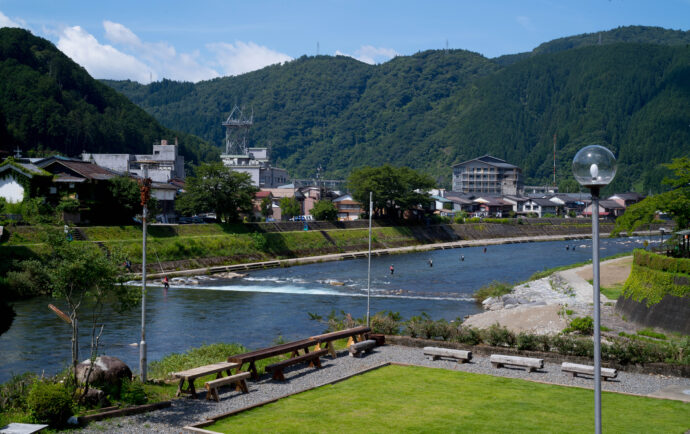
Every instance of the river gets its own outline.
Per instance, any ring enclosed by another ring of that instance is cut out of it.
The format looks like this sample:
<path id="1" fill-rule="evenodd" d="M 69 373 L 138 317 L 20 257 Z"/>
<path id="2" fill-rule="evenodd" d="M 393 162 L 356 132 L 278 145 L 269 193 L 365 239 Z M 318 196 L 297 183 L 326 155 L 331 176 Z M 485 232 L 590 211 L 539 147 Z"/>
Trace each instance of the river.
<path id="1" fill-rule="evenodd" d="M 325 316 L 333 310 L 346 312 L 361 318 L 366 315 L 367 259 L 357 259 L 254 271 L 243 278 L 229 281 L 200 276 L 196 285 L 173 283 L 168 291 L 159 286 L 149 286 L 146 305 L 148 360 L 152 361 L 174 352 L 183 352 L 191 347 L 218 342 L 240 343 L 249 348 L 268 346 L 279 336 L 288 341 L 324 332 L 324 325 L 309 319 L 309 312 Z M 470 297 L 475 290 L 494 280 L 516 283 L 543 269 L 585 261 L 591 258 L 591 240 L 578 240 L 498 245 L 466 248 L 373 257 L 371 263 L 371 313 L 388 310 L 400 313 L 406 319 L 425 311 L 434 319 L 444 318 L 450 320 L 479 312 L 481 308 Z M 70 327 L 47 308 L 48 302 L 60 305 L 57 300 L 42 297 L 15 303 L 16 316 L 10 329 L 0 337 L 0 382 L 7 381 L 12 375 L 28 371 L 53 374 L 68 365 L 70 357 Z M 100 353 L 120 357 L 134 370 L 138 370 L 141 312 L 140 308 L 122 315 L 107 311 Z M 601 239 L 601 257 L 639 248 L 647 237 Z M 86 321 L 82 320 L 82 359 L 88 357 L 89 332 Z M 392 264 L 395 270 L 392 276 L 389 270 Z"/>

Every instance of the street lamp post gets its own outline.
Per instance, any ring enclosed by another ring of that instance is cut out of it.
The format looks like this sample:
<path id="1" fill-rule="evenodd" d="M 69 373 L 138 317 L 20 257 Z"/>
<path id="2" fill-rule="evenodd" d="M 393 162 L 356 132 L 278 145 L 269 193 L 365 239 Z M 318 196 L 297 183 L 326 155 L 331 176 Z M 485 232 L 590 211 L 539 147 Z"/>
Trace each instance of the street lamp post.
<path id="1" fill-rule="evenodd" d="M 142 304 L 141 311 L 141 330 L 140 353 L 140 364 L 141 380 L 144 384 L 147 380 L 147 351 L 145 327 L 146 319 L 146 261 L 147 223 L 148 211 L 147 204 L 150 197 L 151 180 L 148 176 L 148 166 L 143 163 L 143 179 L 140 180 L 140 188 L 141 204 L 143 208 L 142 213 L 142 233 L 143 237 L 142 248 L 142 285 L 141 300 Z"/>
<path id="2" fill-rule="evenodd" d="M 600 345 L 601 341 L 600 330 L 600 308 L 599 243 L 599 198 L 600 188 L 609 184 L 615 176 L 616 170 L 615 157 L 608 149 L 598 145 L 591 145 L 583 148 L 575 155 L 572 165 L 574 178 L 582 185 L 590 189 L 592 200 L 591 206 L 592 218 L 592 254 L 593 288 L 594 326 L 594 371 L 595 393 L 595 433 L 601 434 L 602 430 L 601 417 L 601 360 Z"/>

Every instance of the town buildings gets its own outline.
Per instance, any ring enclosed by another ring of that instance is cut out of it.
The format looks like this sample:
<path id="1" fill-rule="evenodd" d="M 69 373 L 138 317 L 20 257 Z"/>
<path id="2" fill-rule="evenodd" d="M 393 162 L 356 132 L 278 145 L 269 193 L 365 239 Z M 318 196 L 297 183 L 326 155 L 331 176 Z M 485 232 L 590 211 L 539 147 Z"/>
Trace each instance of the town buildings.
<path id="1" fill-rule="evenodd" d="M 453 165 L 453 171 L 452 190 L 459 193 L 472 194 L 511 195 L 521 195 L 524 189 L 522 173 L 520 168 L 501 159 L 487 155 Z"/>

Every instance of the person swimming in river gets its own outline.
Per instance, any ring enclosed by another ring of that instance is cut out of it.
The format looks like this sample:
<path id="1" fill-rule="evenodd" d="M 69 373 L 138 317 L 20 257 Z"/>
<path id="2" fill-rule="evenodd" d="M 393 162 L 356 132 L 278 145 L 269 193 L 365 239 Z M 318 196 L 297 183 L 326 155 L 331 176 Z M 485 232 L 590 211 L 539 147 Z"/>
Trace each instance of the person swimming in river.
<path id="1" fill-rule="evenodd" d="M 394 273 L 394 267 L 392 264 L 390 267 L 390 274 L 393 275 Z"/>

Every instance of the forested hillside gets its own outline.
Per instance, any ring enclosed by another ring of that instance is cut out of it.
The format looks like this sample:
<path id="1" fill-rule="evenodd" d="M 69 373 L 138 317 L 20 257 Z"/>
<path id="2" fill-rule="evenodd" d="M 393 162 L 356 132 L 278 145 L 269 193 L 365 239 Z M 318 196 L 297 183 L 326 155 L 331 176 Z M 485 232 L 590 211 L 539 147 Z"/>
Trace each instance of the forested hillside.
<path id="1" fill-rule="evenodd" d="M 197 135 L 220 147 L 225 133 L 221 123 L 236 103 L 254 111 L 255 124 L 249 135 L 252 146 L 271 145 L 276 163 L 289 169 L 292 176 L 311 177 L 320 164 L 327 176 L 344 177 L 355 167 L 388 163 L 421 169 L 448 186 L 452 164 L 489 153 L 523 167 L 528 183 L 548 183 L 552 176 L 553 136 L 557 139 L 557 181 L 563 189 L 576 189 L 569 167 L 574 153 L 584 144 L 599 143 L 612 149 L 620 160 L 619 171 L 611 190 L 659 191 L 665 170 L 659 165 L 690 152 L 690 67 L 689 33 L 648 27 L 626 27 L 602 33 L 602 44 L 598 45 L 598 34 L 581 35 L 545 43 L 533 51 L 510 59 L 491 59 L 463 50 L 426 51 L 373 66 L 345 57 L 303 57 L 282 65 L 274 65 L 255 72 L 193 84 L 165 80 L 146 86 L 130 82 L 108 82 L 167 126 Z"/>
<path id="2" fill-rule="evenodd" d="M 137 153 L 150 153 L 152 143 L 161 139 L 179 137 L 182 154 L 190 161 L 218 158 L 218 149 L 205 144 L 203 140 L 185 133 L 176 132 L 160 125 L 158 121 L 113 89 L 95 80 L 82 68 L 62 53 L 49 41 L 33 36 L 30 32 L 15 28 L 0 28 L 0 150 L 10 152 L 16 148 L 36 154 L 57 152 L 69 156 L 76 156 L 85 150 L 90 152 Z"/>

